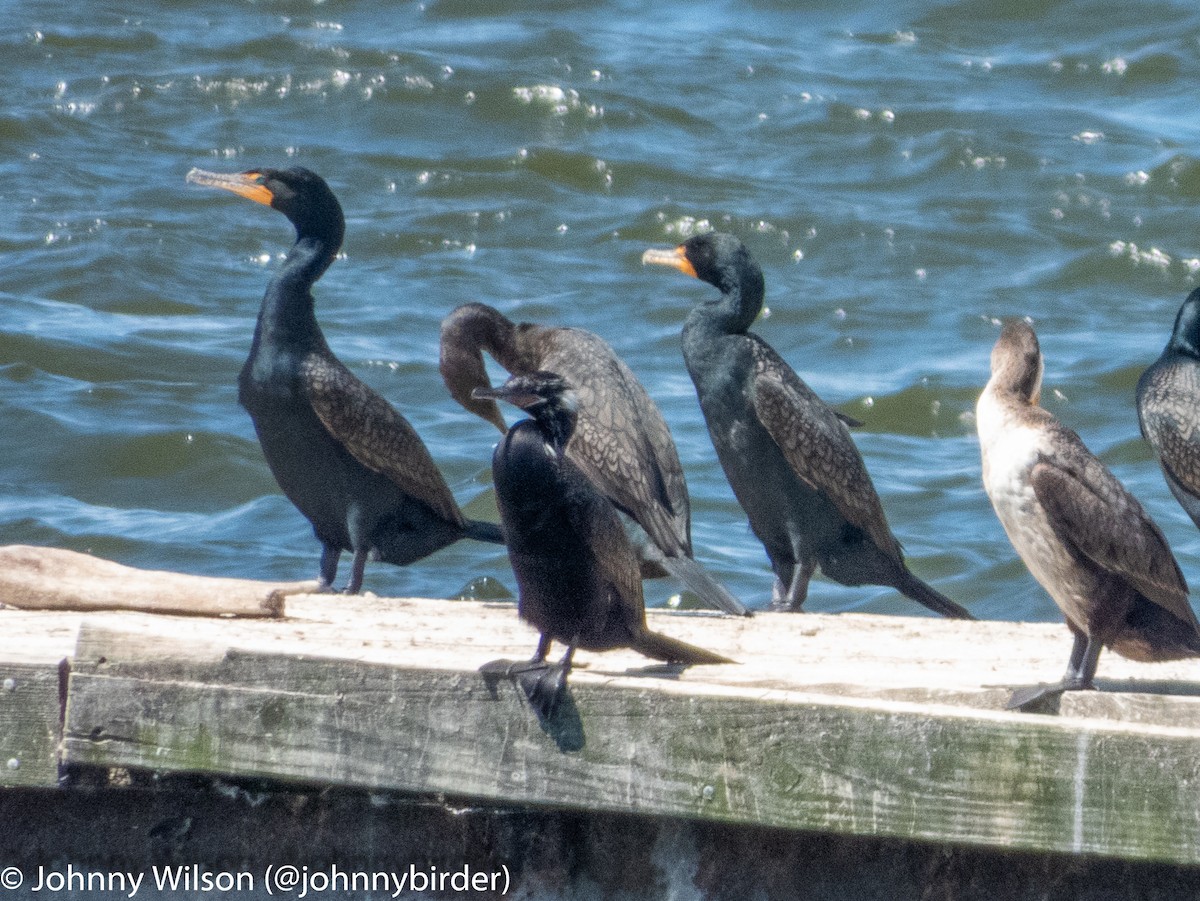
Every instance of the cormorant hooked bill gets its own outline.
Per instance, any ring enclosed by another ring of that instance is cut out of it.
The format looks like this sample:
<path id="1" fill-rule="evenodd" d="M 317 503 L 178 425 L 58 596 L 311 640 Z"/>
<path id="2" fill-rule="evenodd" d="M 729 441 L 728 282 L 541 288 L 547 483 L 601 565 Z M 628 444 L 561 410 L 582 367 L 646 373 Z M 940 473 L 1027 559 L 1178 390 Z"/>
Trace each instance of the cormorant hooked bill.
<path id="1" fill-rule="evenodd" d="M 535 656 L 520 671 L 541 671 L 530 697 L 542 713 L 549 716 L 563 690 L 575 649 L 602 651 L 626 646 L 655 659 L 686 664 L 730 663 L 729 659 L 647 629 L 638 560 L 614 507 L 564 452 L 578 421 L 578 399 L 568 382 L 557 374 L 542 371 L 512 377 L 500 388 L 474 388 L 475 399 L 503 399 L 525 410 L 532 418 L 517 422 L 497 445 L 492 460 L 498 506 L 519 591 L 518 614 L 541 632 Z M 544 662 L 553 640 L 568 645 L 560 664 L 550 667 Z"/>
<path id="2" fill-rule="evenodd" d="M 970 613 L 913 575 L 904 562 L 901 547 L 888 526 L 880 501 L 843 418 L 825 404 L 763 338 L 748 331 L 761 309 L 764 295 L 763 273 L 740 240 L 728 234 L 708 233 L 692 237 L 673 250 L 646 250 L 642 263 L 669 266 L 717 287 L 721 296 L 693 307 L 682 330 L 683 352 L 717 455 L 734 492 L 771 561 L 775 575 L 772 608 L 798 612 L 806 597 L 809 579 L 818 566 L 829 577 L 847 586 L 873 584 L 890 586 L 943 616 L 970 619 Z"/>
<path id="3" fill-rule="evenodd" d="M 733 615 L 749 615 L 749 611 L 693 558 L 689 496 L 677 450 L 661 413 L 632 371 L 599 336 L 581 329 L 512 322 L 499 311 L 482 303 L 467 303 L 450 312 L 441 325 L 440 368 L 450 394 L 467 409 L 506 432 L 505 420 L 493 399 L 472 396 L 473 388 L 490 386 L 482 355 L 485 350 L 512 375 L 528 375 L 541 369 L 556 372 L 572 383 L 578 402 L 577 424 L 566 455 L 613 504 L 636 523 L 635 538 L 644 577 L 674 575 L 707 603 Z"/>
<path id="4" fill-rule="evenodd" d="M 991 355 L 991 376 L 976 405 L 984 487 L 1015 550 L 1061 610 L 1075 639 L 1067 670 L 1060 683 L 1020 689 L 1012 695 L 1009 708 L 1023 708 L 1047 696 L 1092 688 L 1100 651 L 1107 646 L 1122 656 L 1139 661 L 1160 661 L 1200 656 L 1200 625 L 1189 603 L 1187 585 L 1163 534 L 1134 497 L 1085 446 L 1079 437 L 1039 405 L 1043 361 L 1035 331 L 1025 320 L 1006 322 Z"/>
<path id="5" fill-rule="evenodd" d="M 322 178 L 301 166 L 284 170 L 264 168 L 233 175 L 193 169 L 186 177 L 189 182 L 227 190 L 282 212 L 295 227 L 296 241 L 266 289 L 248 359 L 239 375 L 239 401 L 251 416 L 267 463 L 283 492 L 309 520 L 322 547 L 319 578 L 323 589 L 332 588 L 342 550 L 353 551 L 352 572 L 344 591 L 358 593 L 368 557 L 399 565 L 412 563 L 462 538 L 504 543 L 496 525 L 466 519 L 426 447 L 410 424 L 382 397 L 351 373 L 332 353 L 315 318 L 312 286 L 334 261 L 344 235 L 344 216 L 337 198 Z"/>
<path id="6" fill-rule="evenodd" d="M 1195 289 L 1185 300 L 1178 312 L 1172 335 L 1158 360 L 1143 372 L 1137 386 L 1137 405 L 1141 432 L 1153 448 L 1169 488 L 1196 525 L 1200 528 L 1200 289 Z"/>

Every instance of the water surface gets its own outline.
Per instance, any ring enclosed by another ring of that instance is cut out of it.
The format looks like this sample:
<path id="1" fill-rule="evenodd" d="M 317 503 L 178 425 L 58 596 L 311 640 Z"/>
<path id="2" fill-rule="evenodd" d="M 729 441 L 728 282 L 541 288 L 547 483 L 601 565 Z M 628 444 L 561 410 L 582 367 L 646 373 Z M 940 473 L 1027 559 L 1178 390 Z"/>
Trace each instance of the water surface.
<path id="1" fill-rule="evenodd" d="M 487 467 L 496 432 L 451 402 L 436 371 L 438 321 L 459 302 L 485 301 L 514 318 L 587 327 L 611 342 L 659 401 L 677 440 L 692 490 L 697 555 L 753 606 L 767 601 L 771 572 L 717 465 L 677 346 L 680 323 L 711 287 L 639 264 L 642 251 L 711 227 L 737 233 L 766 271 L 769 313 L 756 327 L 826 400 L 867 423 L 855 436 L 914 570 L 985 618 L 1057 619 L 1053 605 L 1016 559 L 983 494 L 972 413 L 1002 316 L 1032 316 L 1047 358 L 1045 402 L 1117 472 L 1160 522 L 1189 577 L 1200 580 L 1200 536 L 1170 496 L 1138 432 L 1132 392 L 1139 372 L 1162 350 L 1178 305 L 1198 281 L 1200 7 L 1185 2 L 935 2 L 844 4 L 625 2 L 145 2 L 138 11 L 35 0 L 10 5 L 0 56 L 8 80 L 0 120 L 0 247 L 6 262 L 0 288 L 0 542 L 58 544 L 137 565 L 207 574 L 292 579 L 314 575 L 319 550 L 305 521 L 275 489 L 234 388 L 263 290 L 293 235 L 283 216 L 228 195 L 184 185 L 187 170 L 302 164 L 324 175 L 342 200 L 349 225 L 343 255 L 317 287 L 318 316 L 336 353 L 411 419 L 469 511 L 494 516 Z M 371 565 L 366 586 L 382 594 L 448 596 L 484 575 L 514 588 L 502 549 L 463 542 L 405 570 Z M 846 589 L 818 577 L 809 609 L 923 612 L 889 589 Z M 657 582 L 647 596 L 663 604 L 675 589 Z"/>

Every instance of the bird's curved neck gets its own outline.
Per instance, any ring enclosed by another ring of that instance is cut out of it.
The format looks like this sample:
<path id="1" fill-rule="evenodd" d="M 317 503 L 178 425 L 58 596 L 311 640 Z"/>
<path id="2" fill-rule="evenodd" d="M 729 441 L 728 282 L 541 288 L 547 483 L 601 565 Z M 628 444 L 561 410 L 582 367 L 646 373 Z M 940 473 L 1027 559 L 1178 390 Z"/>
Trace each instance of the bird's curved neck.
<path id="1" fill-rule="evenodd" d="M 514 371 L 513 358 L 518 355 L 517 329 L 514 323 L 498 311 L 489 309 L 487 314 L 477 319 L 474 325 L 473 336 L 477 346 L 486 351 L 508 371 Z"/>
<path id="2" fill-rule="evenodd" d="M 530 369 L 517 366 L 516 326 L 500 312 L 483 304 L 469 304 L 454 312 L 443 322 L 441 335 L 440 368 L 451 395 L 468 410 L 493 423 L 502 433 L 508 429 L 495 401 L 474 399 L 471 392 L 477 387 L 485 387 L 490 384 L 482 354 L 486 351 L 512 374 Z"/>
<path id="3" fill-rule="evenodd" d="M 984 389 L 1001 403 L 1012 408 L 1025 407 L 1035 407 L 1039 405 L 1042 380 L 1042 364 L 1040 358 L 1036 367 L 1020 367 L 1015 364 L 1005 364 L 995 370 Z"/>
<path id="4" fill-rule="evenodd" d="M 743 334 L 749 329 L 762 309 L 764 294 L 764 283 L 761 271 L 756 268 L 738 272 L 723 273 L 717 286 L 721 293 L 720 297 L 698 305 L 689 314 L 687 324 L 693 328 L 699 327 L 725 334 Z"/>
<path id="5" fill-rule="evenodd" d="M 311 287 L 331 265 L 337 252 L 337 246 L 324 239 L 300 236 L 287 255 L 281 267 L 271 281 L 264 297 L 258 328 L 267 337 L 277 340 L 286 340 L 309 335 L 317 330 Z"/>

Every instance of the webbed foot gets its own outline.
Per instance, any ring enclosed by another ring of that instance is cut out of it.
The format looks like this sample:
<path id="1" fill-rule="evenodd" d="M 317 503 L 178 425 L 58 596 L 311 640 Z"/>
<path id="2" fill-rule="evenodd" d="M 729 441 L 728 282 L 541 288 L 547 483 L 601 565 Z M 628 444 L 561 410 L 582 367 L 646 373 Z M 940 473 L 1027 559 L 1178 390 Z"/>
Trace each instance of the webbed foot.
<path id="1" fill-rule="evenodd" d="M 1006 709 L 1024 712 L 1050 712 L 1047 708 L 1067 691 L 1093 690 L 1094 686 L 1089 682 L 1078 680 L 1063 680 L 1056 683 L 1040 683 L 1036 685 L 1015 689 L 1009 699 Z"/>
<path id="2" fill-rule="evenodd" d="M 550 665 L 543 663 L 540 668 L 527 667 L 517 672 L 517 680 L 534 710 L 542 721 L 551 720 L 566 692 L 567 676 L 569 668 L 560 664 Z"/>

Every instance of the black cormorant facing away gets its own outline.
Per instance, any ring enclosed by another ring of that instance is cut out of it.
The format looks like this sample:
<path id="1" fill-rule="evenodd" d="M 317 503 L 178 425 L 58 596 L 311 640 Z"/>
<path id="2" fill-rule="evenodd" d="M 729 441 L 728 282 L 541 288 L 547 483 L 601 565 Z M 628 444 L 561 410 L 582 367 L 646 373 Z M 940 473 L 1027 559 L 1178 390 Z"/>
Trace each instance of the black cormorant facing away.
<path id="1" fill-rule="evenodd" d="M 561 692 L 576 648 L 599 651 L 627 647 L 656 659 L 687 664 L 729 663 L 728 659 L 647 629 L 638 560 L 613 506 L 564 452 L 577 422 L 578 400 L 570 385 L 557 374 L 541 371 L 511 378 L 500 388 L 475 388 L 476 399 L 503 399 L 525 410 L 532 418 L 516 422 L 497 446 L 492 460 L 498 507 L 519 592 L 518 614 L 541 632 L 536 654 L 523 670 L 541 671 L 532 700 L 544 714 L 552 711 Z M 568 646 L 560 664 L 550 667 L 544 663 L 553 640 Z"/>
<path id="2" fill-rule="evenodd" d="M 1160 464 L 1169 488 L 1196 525 L 1200 528 L 1200 289 L 1195 289 L 1185 300 L 1177 315 L 1172 335 L 1161 355 L 1140 377 L 1137 388 L 1137 407 L 1142 434 L 1150 443 Z"/>
<path id="3" fill-rule="evenodd" d="M 1092 688 L 1100 650 L 1105 647 L 1136 661 L 1158 661 L 1200 656 L 1200 625 L 1188 601 L 1188 587 L 1161 531 L 1137 501 L 1071 430 L 1038 405 L 1043 366 L 1037 335 L 1026 321 L 1007 322 L 991 354 L 991 377 L 976 406 L 984 487 L 1014 548 L 1063 613 L 1075 639 L 1067 670 L 1061 682 L 1016 691 L 1009 707 L 1022 707 L 1062 691 Z"/>
<path id="4" fill-rule="evenodd" d="M 482 355 L 484 350 L 512 375 L 527 375 L 539 370 L 555 371 L 571 383 L 578 400 L 577 425 L 566 455 L 615 506 L 641 527 L 637 539 L 644 578 L 673 574 L 707 603 L 732 614 L 746 615 L 748 610 L 693 559 L 690 522 L 690 503 L 682 467 L 665 419 L 634 374 L 601 337 L 581 329 L 512 322 L 496 309 L 477 302 L 456 307 L 441 323 L 440 369 L 451 395 L 467 409 L 506 432 L 505 421 L 494 399 L 472 396 L 473 389 L 490 386 Z"/>
<path id="5" fill-rule="evenodd" d="M 359 592 L 367 557 L 406 566 L 463 537 L 504 543 L 496 525 L 465 519 L 421 438 L 387 401 L 351 373 L 332 353 L 316 321 L 311 287 L 334 261 L 344 235 L 342 207 L 324 180 L 304 167 L 283 170 L 264 168 L 233 175 L 191 170 L 188 182 L 226 189 L 282 212 L 296 228 L 296 241 L 266 289 L 249 356 L 239 376 L 239 400 L 251 416 L 267 462 L 282 491 L 309 520 L 322 547 L 319 577 L 323 588 L 332 587 L 342 550 L 353 551 L 353 567 L 345 592 Z"/>
<path id="6" fill-rule="evenodd" d="M 691 238 L 673 250 L 647 250 L 642 262 L 670 266 L 718 287 L 720 297 L 697 305 L 688 316 L 682 332 L 683 352 L 717 456 L 757 538 L 763 543 L 775 573 L 772 608 L 796 611 L 806 598 L 809 580 L 818 565 L 825 575 L 845 585 L 889 585 L 941 615 L 971 619 L 968 612 L 908 571 L 899 543 L 890 530 L 875 489 L 843 418 L 818 398 L 774 349 L 749 329 L 762 307 L 764 291 L 763 273 L 740 240 L 728 234 L 708 233 Z"/>

